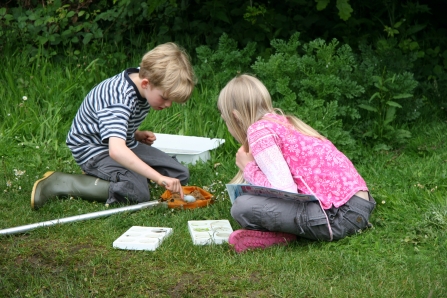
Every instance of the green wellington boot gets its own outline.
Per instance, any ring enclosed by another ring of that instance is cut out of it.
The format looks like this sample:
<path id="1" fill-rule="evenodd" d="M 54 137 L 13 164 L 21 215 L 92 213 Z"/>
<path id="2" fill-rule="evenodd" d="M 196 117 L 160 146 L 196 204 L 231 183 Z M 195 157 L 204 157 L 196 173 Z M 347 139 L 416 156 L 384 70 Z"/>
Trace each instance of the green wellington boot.
<path id="1" fill-rule="evenodd" d="M 79 197 L 86 200 L 91 201 L 105 202 L 108 199 L 110 182 L 101 179 L 93 176 L 78 174 L 65 174 L 67 173 L 49 171 L 44 174 L 44 177 L 36 181 L 33 188 L 31 196 L 31 209 L 37 209 L 43 206 L 49 198 L 60 196 L 68 196 Z"/>

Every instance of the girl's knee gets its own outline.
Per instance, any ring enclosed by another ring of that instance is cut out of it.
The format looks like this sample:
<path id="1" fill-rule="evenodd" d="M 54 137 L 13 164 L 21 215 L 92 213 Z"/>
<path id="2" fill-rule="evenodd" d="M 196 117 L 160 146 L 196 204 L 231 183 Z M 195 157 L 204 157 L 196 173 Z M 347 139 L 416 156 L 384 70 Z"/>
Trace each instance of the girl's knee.
<path id="1" fill-rule="evenodd" d="M 249 196 L 241 196 L 236 199 L 233 204 L 230 211 L 232 217 L 237 221 L 240 221 L 237 219 L 240 219 L 246 217 L 247 213 L 250 213 L 252 208 L 251 209 L 252 205 L 249 201 Z"/>

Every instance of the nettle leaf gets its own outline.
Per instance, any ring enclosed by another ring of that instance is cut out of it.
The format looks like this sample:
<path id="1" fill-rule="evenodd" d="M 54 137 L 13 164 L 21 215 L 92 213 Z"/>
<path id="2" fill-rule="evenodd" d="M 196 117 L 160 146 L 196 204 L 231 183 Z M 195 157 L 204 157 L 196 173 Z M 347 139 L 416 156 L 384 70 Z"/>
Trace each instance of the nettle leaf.
<path id="1" fill-rule="evenodd" d="M 386 125 L 393 121 L 395 119 L 396 115 L 396 108 L 393 106 L 391 106 L 387 109 L 386 114 L 386 115 L 384 123 Z M 392 128 L 391 126 L 390 128 Z"/>
<path id="2" fill-rule="evenodd" d="M 409 98 L 413 96 L 412 94 L 399 94 L 392 97 L 395 99 Z"/>
<path id="3" fill-rule="evenodd" d="M 366 110 L 374 112 L 378 112 L 379 111 L 375 108 L 371 106 L 363 104 L 360 104 L 359 107 Z"/>
<path id="4" fill-rule="evenodd" d="M 387 101 L 386 104 L 392 107 L 395 107 L 402 108 L 402 106 L 396 102 L 392 101 Z"/>
<path id="5" fill-rule="evenodd" d="M 47 37 L 39 36 L 38 35 L 37 40 L 38 40 L 40 45 L 43 45 L 47 43 L 48 42 L 48 38 Z"/>
<path id="6" fill-rule="evenodd" d="M 88 44 L 92 38 L 93 36 L 93 34 L 91 33 L 86 33 L 84 36 L 83 40 L 83 44 Z"/>
<path id="7" fill-rule="evenodd" d="M 315 0 L 316 3 L 317 1 L 317 10 L 322 11 L 320 10 L 324 10 L 327 6 L 329 4 L 330 0 Z"/>
<path id="8" fill-rule="evenodd" d="M 373 147 L 373 150 L 376 151 L 388 151 L 392 149 L 392 147 L 388 145 L 381 143 L 382 144 L 378 144 Z"/>
<path id="9" fill-rule="evenodd" d="M 377 92 L 373 94 L 369 100 L 369 102 L 370 102 L 375 98 L 379 96 L 380 99 L 380 94 L 381 93 Z"/>
<path id="10" fill-rule="evenodd" d="M 227 23 L 230 23 L 230 21 L 226 14 L 222 11 L 218 11 L 215 16 L 216 16 L 216 18 L 221 20 Z"/>
<path id="11" fill-rule="evenodd" d="M 39 19 L 38 19 L 34 22 L 34 26 L 38 26 L 42 25 L 44 20 L 41 18 Z"/>
<path id="12" fill-rule="evenodd" d="M 339 11 L 339 15 L 341 19 L 345 21 L 349 19 L 351 16 L 351 12 L 352 14 L 353 10 L 350 4 L 349 5 L 349 0 L 337 0 L 337 1 L 336 5 Z"/>
<path id="13" fill-rule="evenodd" d="M 402 142 L 408 139 L 412 136 L 410 131 L 403 129 L 397 129 L 395 133 L 395 138 L 400 142 Z"/>

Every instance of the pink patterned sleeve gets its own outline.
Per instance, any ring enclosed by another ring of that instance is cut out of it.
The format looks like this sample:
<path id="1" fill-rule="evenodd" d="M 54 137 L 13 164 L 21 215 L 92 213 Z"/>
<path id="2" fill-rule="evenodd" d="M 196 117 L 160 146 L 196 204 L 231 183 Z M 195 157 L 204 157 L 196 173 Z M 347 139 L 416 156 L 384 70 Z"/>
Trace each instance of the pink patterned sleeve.
<path id="1" fill-rule="evenodd" d="M 248 164 L 247 165 L 244 170 L 244 176 L 245 180 L 254 185 L 269 187 L 295 193 L 297 193 L 297 187 L 290 172 L 288 165 L 277 142 L 278 137 L 269 130 L 264 127 L 252 127 L 248 133 L 249 145 L 255 161 Z"/>

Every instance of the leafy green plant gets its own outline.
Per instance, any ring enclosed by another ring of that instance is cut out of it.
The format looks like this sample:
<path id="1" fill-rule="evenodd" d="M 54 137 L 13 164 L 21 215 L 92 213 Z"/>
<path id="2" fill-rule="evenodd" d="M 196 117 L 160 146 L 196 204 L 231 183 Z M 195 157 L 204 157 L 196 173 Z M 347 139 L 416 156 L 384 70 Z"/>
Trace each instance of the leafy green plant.
<path id="1" fill-rule="evenodd" d="M 357 109 L 348 104 L 354 99 L 360 96 L 365 90 L 351 77 L 355 66 L 355 58 L 349 46 L 339 46 L 338 41 L 334 40 L 327 44 L 323 39 L 318 39 L 302 45 L 299 39 L 300 33 L 295 33 L 287 42 L 283 40 L 273 40 L 271 44 L 276 52 L 267 60 L 259 57 L 253 66 L 252 66 L 257 76 L 261 78 L 268 88 L 277 106 L 287 113 L 296 115 L 346 150 L 353 149 L 354 140 L 347 129 L 343 128 L 343 117 L 355 119 L 360 117 Z"/>
<path id="2" fill-rule="evenodd" d="M 129 31 L 133 31 L 137 26 L 146 26 L 151 22 L 154 11 L 162 5 L 173 5 L 173 1 L 145 1 L 125 0 L 109 2 L 105 1 L 87 1 L 53 0 L 51 1 L 25 1 L 9 7 L 0 7 L 0 45 L 7 47 L 22 47 L 22 50 L 30 54 L 34 59 L 39 56 L 48 58 L 59 54 L 68 47 L 79 51 L 85 44 L 97 46 L 107 39 L 110 43 L 123 41 L 128 35 Z"/>
<path id="3" fill-rule="evenodd" d="M 372 76 L 372 81 L 377 90 L 370 98 L 367 103 L 360 104 L 359 107 L 375 114 L 373 117 L 373 123 L 364 134 L 363 136 L 368 137 L 382 141 L 385 140 L 389 142 L 392 140 L 398 144 L 404 143 L 412 135 L 408 130 L 394 127 L 393 123 L 397 116 L 396 110 L 403 107 L 398 101 L 404 100 L 413 97 L 413 91 L 417 84 L 411 73 L 405 72 L 399 75 L 393 74 L 387 78 L 388 73 L 384 71 L 382 76 Z M 377 148 L 384 149 L 390 149 L 390 147 L 384 144 L 379 144 Z"/>
<path id="4" fill-rule="evenodd" d="M 336 0 L 336 6 L 338 10 L 338 14 L 341 19 L 345 21 L 349 19 L 350 18 L 353 11 L 353 10 L 349 2 L 349 0 Z M 326 8 L 330 2 L 330 0 L 315 0 L 316 3 L 317 1 L 317 8 L 318 10 L 322 10 Z"/>
<path id="5" fill-rule="evenodd" d="M 198 62 L 195 67 L 195 71 L 201 84 L 210 84 L 218 89 L 222 88 L 227 82 L 239 73 L 242 73 L 248 71 L 252 62 L 256 47 L 256 43 L 249 43 L 246 47 L 241 50 L 239 50 L 237 42 L 224 33 L 220 38 L 217 49 L 214 51 L 208 46 L 201 46 L 196 49 Z"/>

